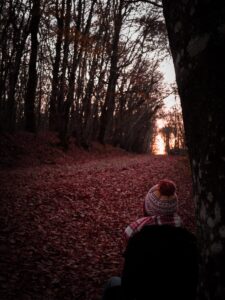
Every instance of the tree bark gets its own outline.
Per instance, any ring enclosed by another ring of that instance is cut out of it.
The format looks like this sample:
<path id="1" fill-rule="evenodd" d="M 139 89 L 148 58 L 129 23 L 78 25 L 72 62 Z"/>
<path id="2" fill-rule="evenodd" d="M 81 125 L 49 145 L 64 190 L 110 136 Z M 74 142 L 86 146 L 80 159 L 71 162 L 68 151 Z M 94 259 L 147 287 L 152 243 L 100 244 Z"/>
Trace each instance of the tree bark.
<path id="1" fill-rule="evenodd" d="M 62 2 L 60 12 L 58 6 L 59 5 L 58 0 L 56 2 L 56 7 L 57 29 L 57 39 L 55 49 L 56 53 L 55 56 L 55 60 L 53 65 L 52 78 L 53 76 L 52 83 L 52 88 L 50 100 L 49 115 L 49 129 L 55 131 L 53 130 L 57 130 L 57 97 L 59 89 L 59 70 L 61 58 L 61 51 L 63 39 L 64 18 L 65 2 L 64 0 Z"/>
<path id="2" fill-rule="evenodd" d="M 91 6 L 87 20 L 87 22 L 83 32 L 81 30 L 83 9 L 83 5 L 86 3 L 81 0 L 79 0 L 77 9 L 78 13 L 76 25 L 76 31 L 74 39 L 73 55 L 73 59 L 71 68 L 70 77 L 69 75 L 68 93 L 67 98 L 63 105 L 63 115 L 62 113 L 63 118 L 61 124 L 60 136 L 61 142 L 64 147 L 64 148 L 68 148 L 68 131 L 70 116 L 70 112 L 74 98 L 75 85 L 76 71 L 80 61 L 82 57 L 83 47 L 81 39 L 80 41 L 81 36 L 81 32 L 86 37 L 89 33 L 90 27 L 93 14 L 93 11 L 96 0 L 92 0 Z M 79 41 L 80 43 L 80 48 L 78 51 Z"/>
<path id="3" fill-rule="evenodd" d="M 62 146 L 66 149 L 68 148 L 68 130 L 70 114 L 70 110 L 72 105 L 74 95 L 75 85 L 75 73 L 77 69 L 78 63 L 81 56 L 81 50 L 78 55 L 78 47 L 80 28 L 81 24 L 82 12 L 82 2 L 83 1 L 79 0 L 77 9 L 78 13 L 76 25 L 76 30 L 73 43 L 73 55 L 72 64 L 69 76 L 68 85 L 68 92 L 66 101 L 63 102 L 61 113 L 60 126 L 60 131 L 59 135 L 61 142 Z"/>
<path id="4" fill-rule="evenodd" d="M 36 127 L 35 106 L 35 98 L 37 82 L 37 70 L 36 66 L 38 50 L 38 33 L 40 18 L 40 0 L 34 0 L 33 2 L 31 24 L 30 23 L 31 41 L 31 52 L 30 56 L 29 67 L 27 87 L 25 98 L 25 128 L 27 131 L 34 132 L 36 131 Z"/>
<path id="5" fill-rule="evenodd" d="M 65 17 L 64 34 L 63 58 L 62 61 L 62 69 L 60 78 L 59 89 L 59 93 L 57 101 L 57 128 L 60 132 L 61 128 L 61 124 L 60 124 L 63 117 L 63 106 L 65 94 L 66 84 L 66 71 L 68 67 L 68 63 L 69 47 L 71 38 L 70 37 L 70 32 L 71 12 L 71 8 L 72 4 L 71 0 L 66 0 L 66 13 Z"/>
<path id="6" fill-rule="evenodd" d="M 105 101 L 103 106 L 102 111 L 100 122 L 100 128 L 99 135 L 98 139 L 100 143 L 104 144 L 105 143 L 107 138 L 107 134 L 110 128 L 111 122 L 112 124 L 113 113 L 115 106 L 115 93 L 116 85 L 118 77 L 118 70 L 117 66 L 118 60 L 118 48 L 121 28 L 122 26 L 123 17 L 122 13 L 123 5 L 123 1 L 121 0 L 119 4 L 118 5 L 118 10 L 115 16 L 114 25 L 114 32 L 112 44 L 111 57 L 110 64 L 111 62 L 110 69 L 109 80 L 106 94 Z"/>
<path id="7" fill-rule="evenodd" d="M 16 87 L 18 80 L 21 63 L 23 53 L 28 33 L 26 27 L 22 30 L 24 30 L 23 37 L 22 35 L 21 41 L 19 41 L 16 51 L 15 59 L 15 63 L 11 70 L 9 77 L 9 86 L 7 114 L 7 121 L 6 119 L 7 125 L 7 131 L 8 129 L 10 133 L 15 131 L 16 123 L 16 101 L 15 99 Z"/>
<path id="8" fill-rule="evenodd" d="M 183 113 L 187 144 L 190 156 L 196 205 L 196 213 L 199 245 L 202 259 L 200 269 L 198 299 L 205 300 L 225 300 L 225 269 L 224 265 L 225 259 L 225 204 L 224 200 L 225 190 L 225 120 L 224 116 L 225 108 L 225 67 L 225 7 L 223 1 L 203 0 L 175 1 L 163 0 L 164 15 L 166 22 L 171 50 L 175 66 L 176 75 Z"/>

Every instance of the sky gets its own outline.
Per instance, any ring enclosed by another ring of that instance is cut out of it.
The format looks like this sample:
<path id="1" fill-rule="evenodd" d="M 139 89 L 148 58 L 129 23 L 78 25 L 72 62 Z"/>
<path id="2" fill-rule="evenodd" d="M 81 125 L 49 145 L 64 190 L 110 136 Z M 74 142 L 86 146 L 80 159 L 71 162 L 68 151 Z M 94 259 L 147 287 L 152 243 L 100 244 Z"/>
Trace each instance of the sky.
<path id="1" fill-rule="evenodd" d="M 164 74 L 164 78 L 166 83 L 170 84 L 175 82 L 175 72 L 173 63 L 172 58 L 167 58 L 166 60 L 161 63 L 160 70 Z M 174 95 L 170 95 L 164 100 L 166 109 L 170 109 L 175 103 L 175 97 Z"/>
<path id="2" fill-rule="evenodd" d="M 173 83 L 175 80 L 175 73 L 173 64 L 172 59 L 172 58 L 168 57 L 170 58 L 165 59 L 161 64 L 161 68 L 160 68 L 164 74 L 165 78 L 168 83 Z"/>
<path id="3" fill-rule="evenodd" d="M 167 58 L 166 60 L 162 62 L 160 66 L 160 70 L 164 75 L 164 79 L 167 84 L 170 84 L 175 82 L 175 72 L 173 63 L 172 58 Z M 157 154 L 165 154 L 165 142 L 161 134 L 159 133 L 158 133 L 155 139 L 154 144 L 154 153 Z M 180 100 L 179 99 L 175 99 L 175 95 L 171 95 L 164 99 L 165 107 L 165 109 L 168 110 L 173 106 L 177 103 L 175 102 Z M 163 128 L 166 124 L 164 119 L 158 119 L 156 125 L 159 129 Z"/>

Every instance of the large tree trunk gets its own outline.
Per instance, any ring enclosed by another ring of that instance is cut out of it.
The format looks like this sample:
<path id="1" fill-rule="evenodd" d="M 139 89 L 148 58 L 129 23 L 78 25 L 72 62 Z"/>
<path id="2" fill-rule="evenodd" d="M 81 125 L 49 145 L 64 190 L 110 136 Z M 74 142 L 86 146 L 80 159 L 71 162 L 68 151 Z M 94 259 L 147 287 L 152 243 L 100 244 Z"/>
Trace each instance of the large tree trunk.
<path id="1" fill-rule="evenodd" d="M 177 0 L 163 0 L 164 14 L 168 31 L 170 45 L 175 66 L 177 80 L 182 107 L 187 141 L 192 169 L 196 207 L 198 235 L 202 260 L 200 268 L 199 299 L 225 300 L 225 270 L 224 266 L 225 258 L 225 203 L 224 199 L 225 191 L 225 97 L 225 11 L 224 1 L 204 0 L 194 0 L 185 1 Z"/>
<path id="2" fill-rule="evenodd" d="M 25 99 L 25 128 L 27 131 L 34 132 L 36 131 L 35 104 L 35 100 L 37 81 L 37 70 L 36 66 L 38 51 L 38 33 L 40 18 L 40 0 L 34 0 L 33 3 L 32 12 L 32 16 L 30 28 L 31 36 L 31 50 L 29 66 L 28 80 L 27 85 L 27 89 Z"/>

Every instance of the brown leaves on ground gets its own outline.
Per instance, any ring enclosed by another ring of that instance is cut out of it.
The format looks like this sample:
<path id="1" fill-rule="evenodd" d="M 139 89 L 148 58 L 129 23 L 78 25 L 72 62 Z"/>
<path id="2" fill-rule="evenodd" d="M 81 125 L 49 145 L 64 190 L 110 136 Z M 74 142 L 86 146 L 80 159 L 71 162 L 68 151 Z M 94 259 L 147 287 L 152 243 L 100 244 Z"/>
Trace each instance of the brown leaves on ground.
<path id="1" fill-rule="evenodd" d="M 0 299 L 68 299 L 95 300 L 100 299 L 105 281 L 111 276 L 120 274 L 123 262 L 122 254 L 124 247 L 123 233 L 125 228 L 129 223 L 142 215 L 142 201 L 149 188 L 163 178 L 171 178 L 177 183 L 179 200 L 179 212 L 183 219 L 186 227 L 194 232 L 194 207 L 192 199 L 192 190 L 188 162 L 186 158 L 176 157 L 141 155 L 116 155 L 116 156 L 96 158 L 88 161 L 66 164 L 44 165 L 27 168 L 8 169 L 0 172 L 1 220 L 2 225 L 0 253 L 2 260 L 0 280 L 1 291 Z"/>

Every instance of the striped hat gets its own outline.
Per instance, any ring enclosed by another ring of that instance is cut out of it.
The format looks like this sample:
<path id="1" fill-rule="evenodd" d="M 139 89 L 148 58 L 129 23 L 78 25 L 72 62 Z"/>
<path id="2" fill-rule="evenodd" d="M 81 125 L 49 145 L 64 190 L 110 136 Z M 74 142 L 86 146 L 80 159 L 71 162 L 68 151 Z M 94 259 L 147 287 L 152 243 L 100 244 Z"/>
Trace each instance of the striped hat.
<path id="1" fill-rule="evenodd" d="M 176 187 L 174 182 L 170 180 L 166 179 L 162 180 L 158 183 L 159 184 L 153 186 L 149 191 L 145 199 L 144 204 L 144 214 L 147 216 L 164 215 L 168 215 L 176 213 L 177 209 L 177 202 Z"/>

